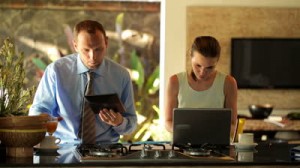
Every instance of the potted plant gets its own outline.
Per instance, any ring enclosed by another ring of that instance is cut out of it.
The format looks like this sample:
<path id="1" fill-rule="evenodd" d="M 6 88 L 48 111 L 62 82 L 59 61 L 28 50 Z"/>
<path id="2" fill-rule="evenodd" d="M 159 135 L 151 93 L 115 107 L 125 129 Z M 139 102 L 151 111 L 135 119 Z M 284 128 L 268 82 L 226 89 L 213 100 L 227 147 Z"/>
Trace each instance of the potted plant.
<path id="1" fill-rule="evenodd" d="M 0 137 L 1 145 L 6 147 L 6 156 L 17 157 L 26 157 L 33 156 L 33 146 L 37 144 L 44 138 L 46 131 L 46 126 L 47 116 L 28 116 L 28 106 L 32 101 L 35 89 L 34 87 L 26 89 L 24 88 L 25 70 L 23 66 L 24 57 L 24 53 L 16 53 L 14 43 L 8 38 L 4 40 L 2 45 L 0 49 Z"/>

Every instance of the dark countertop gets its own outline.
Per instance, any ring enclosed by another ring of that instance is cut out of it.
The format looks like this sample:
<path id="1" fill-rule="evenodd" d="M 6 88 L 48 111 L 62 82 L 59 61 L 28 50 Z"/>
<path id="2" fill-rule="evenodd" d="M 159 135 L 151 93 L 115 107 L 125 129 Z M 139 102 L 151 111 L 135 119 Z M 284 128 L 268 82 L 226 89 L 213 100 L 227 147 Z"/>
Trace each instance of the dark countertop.
<path id="1" fill-rule="evenodd" d="M 282 143 L 265 143 L 259 143 L 255 148 L 255 150 L 245 151 L 238 151 L 232 146 L 224 151 L 225 154 L 233 158 L 231 161 L 225 160 L 219 161 L 212 160 L 208 158 L 204 158 L 197 160 L 188 160 L 178 161 L 153 159 L 145 160 L 129 160 L 125 159 L 104 161 L 99 162 L 82 163 L 77 160 L 74 154 L 76 146 L 73 144 L 67 144 L 61 145 L 59 150 L 55 153 L 39 153 L 37 150 L 32 158 L 9 158 L 2 155 L 0 159 L 0 167 L 86 167 L 105 166 L 116 167 L 123 166 L 121 167 L 158 166 L 175 166 L 186 167 L 191 166 L 195 167 L 210 166 L 218 166 L 222 167 L 226 166 L 235 167 L 251 166 L 266 167 L 271 167 L 275 165 L 283 167 L 300 167 L 300 161 L 295 161 L 290 157 L 291 155 L 290 151 L 293 146 L 298 146 L 294 144 Z"/>

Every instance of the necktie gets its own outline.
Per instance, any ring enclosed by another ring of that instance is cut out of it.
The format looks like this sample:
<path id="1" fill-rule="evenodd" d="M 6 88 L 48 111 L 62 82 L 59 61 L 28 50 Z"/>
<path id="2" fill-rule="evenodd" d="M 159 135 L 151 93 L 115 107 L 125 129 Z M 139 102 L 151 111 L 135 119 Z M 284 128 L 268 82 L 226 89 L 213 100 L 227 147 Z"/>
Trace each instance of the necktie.
<path id="1" fill-rule="evenodd" d="M 81 130 L 79 134 L 80 135 L 81 135 L 83 145 L 84 144 L 95 144 L 96 140 L 96 132 L 95 123 L 96 125 L 95 115 L 92 110 L 88 103 L 87 103 L 85 99 L 84 100 L 84 104 L 83 109 Z M 88 82 L 87 82 L 85 90 L 85 95 L 92 95 L 93 93 L 93 82 L 94 76 L 93 72 L 90 72 L 90 71 L 86 73 L 87 75 Z"/>

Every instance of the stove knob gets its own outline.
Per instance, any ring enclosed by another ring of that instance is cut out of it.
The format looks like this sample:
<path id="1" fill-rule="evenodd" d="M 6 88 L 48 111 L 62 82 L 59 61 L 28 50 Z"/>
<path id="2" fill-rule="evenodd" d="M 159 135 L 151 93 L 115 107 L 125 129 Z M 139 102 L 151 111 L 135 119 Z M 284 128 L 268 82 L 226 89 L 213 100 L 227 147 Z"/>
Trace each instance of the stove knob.
<path id="1" fill-rule="evenodd" d="M 140 158 L 147 158 L 148 156 L 148 151 L 145 150 L 141 150 Z"/>
<path id="2" fill-rule="evenodd" d="M 155 150 L 155 155 L 154 156 L 156 159 L 161 157 L 162 155 L 161 151 L 157 150 L 156 152 Z"/>
<path id="3" fill-rule="evenodd" d="M 149 145 L 144 145 L 143 149 L 149 151 L 153 148 Z"/>
<path id="4" fill-rule="evenodd" d="M 172 159 L 170 158 L 176 158 L 176 152 L 174 150 L 170 150 L 172 151 L 169 151 L 168 158 Z"/>

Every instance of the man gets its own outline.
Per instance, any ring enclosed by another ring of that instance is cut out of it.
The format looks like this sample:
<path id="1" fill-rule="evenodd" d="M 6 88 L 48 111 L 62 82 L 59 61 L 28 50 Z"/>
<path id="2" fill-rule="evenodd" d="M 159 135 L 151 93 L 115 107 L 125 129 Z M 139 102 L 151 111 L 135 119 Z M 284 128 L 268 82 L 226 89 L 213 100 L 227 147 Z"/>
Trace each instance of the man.
<path id="1" fill-rule="evenodd" d="M 94 115 L 95 126 L 95 141 L 98 143 L 114 143 L 118 141 L 121 135 L 130 133 L 135 129 L 137 121 L 134 104 L 132 84 L 130 76 L 127 70 L 120 65 L 105 57 L 108 45 L 108 39 L 105 31 L 102 25 L 96 21 L 86 20 L 77 24 L 74 28 L 74 40 L 73 44 L 77 53 L 66 56 L 52 63 L 47 67 L 38 87 L 33 103 L 30 109 L 29 115 L 37 115 L 42 113 L 46 113 L 50 115 L 64 118 L 59 122 L 58 127 L 54 135 L 62 139 L 62 142 L 82 142 L 81 136 L 83 120 L 84 102 L 85 89 L 88 81 L 87 72 L 91 71 L 94 75 L 93 80 L 93 95 L 117 93 L 119 97 L 125 106 L 126 112 L 120 113 L 107 109 L 100 110 L 98 114 Z"/>

